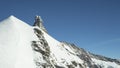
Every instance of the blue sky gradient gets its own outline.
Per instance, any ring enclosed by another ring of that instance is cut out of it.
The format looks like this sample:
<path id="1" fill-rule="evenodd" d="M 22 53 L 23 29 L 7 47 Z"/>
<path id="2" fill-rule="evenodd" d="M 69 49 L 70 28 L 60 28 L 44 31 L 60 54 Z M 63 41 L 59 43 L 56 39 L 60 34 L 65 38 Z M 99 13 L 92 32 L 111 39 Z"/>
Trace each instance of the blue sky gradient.
<path id="1" fill-rule="evenodd" d="M 86 49 L 86 50 L 96 54 L 100 54 L 109 57 L 120 59 L 120 17 L 120 0 L 0 0 L 0 20 L 2 20 L 10 16 L 11 15 L 13 15 L 22 20 L 26 22 L 31 25 L 33 25 L 35 15 L 40 15 L 42 18 L 44 22 L 44 24 L 50 35 L 60 41 L 65 41 L 76 44 L 79 47 Z"/>

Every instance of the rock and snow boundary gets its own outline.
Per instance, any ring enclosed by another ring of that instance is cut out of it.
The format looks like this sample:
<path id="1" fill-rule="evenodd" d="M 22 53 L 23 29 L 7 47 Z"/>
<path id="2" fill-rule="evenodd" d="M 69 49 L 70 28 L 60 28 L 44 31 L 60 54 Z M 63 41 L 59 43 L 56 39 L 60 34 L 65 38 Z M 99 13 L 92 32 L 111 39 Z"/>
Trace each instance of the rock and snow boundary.
<path id="1" fill-rule="evenodd" d="M 42 23 L 42 21 L 41 17 L 37 16 L 36 17 L 34 26 L 31 26 L 22 21 L 17 18 L 13 16 L 10 16 L 10 17 L 0 22 L 0 68 L 120 68 L 120 62 L 117 60 L 109 59 L 104 57 L 104 58 L 104 60 L 100 59 L 103 58 L 103 57 L 97 56 L 88 52 L 81 48 L 76 47 L 74 44 L 72 44 L 65 42 L 60 42 L 55 39 L 48 34 Z"/>

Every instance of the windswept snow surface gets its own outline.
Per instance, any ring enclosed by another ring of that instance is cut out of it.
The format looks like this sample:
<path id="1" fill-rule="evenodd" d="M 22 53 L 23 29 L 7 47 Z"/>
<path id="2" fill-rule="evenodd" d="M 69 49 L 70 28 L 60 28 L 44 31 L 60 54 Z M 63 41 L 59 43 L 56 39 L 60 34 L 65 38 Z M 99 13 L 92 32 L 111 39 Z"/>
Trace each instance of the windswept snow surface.
<path id="1" fill-rule="evenodd" d="M 0 22 L 0 68 L 35 68 L 34 65 L 32 51 L 32 49 L 30 45 L 32 40 L 37 39 L 35 38 L 36 36 L 32 33 L 34 33 L 31 26 L 30 26 L 26 24 L 22 21 L 18 19 L 13 16 L 8 17 L 10 18 L 3 20 L 5 21 Z"/>
<path id="2" fill-rule="evenodd" d="M 93 60 L 95 64 L 99 65 L 103 68 L 120 68 L 120 65 L 118 65 L 114 62 L 112 62 L 104 61 L 93 58 L 91 59 Z"/>

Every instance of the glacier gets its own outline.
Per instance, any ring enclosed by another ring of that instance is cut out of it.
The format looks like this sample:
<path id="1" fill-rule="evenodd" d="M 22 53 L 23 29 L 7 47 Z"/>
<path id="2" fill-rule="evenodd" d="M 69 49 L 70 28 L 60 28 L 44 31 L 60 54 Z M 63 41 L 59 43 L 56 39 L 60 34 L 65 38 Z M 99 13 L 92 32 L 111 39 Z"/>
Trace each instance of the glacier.
<path id="1" fill-rule="evenodd" d="M 40 16 L 36 16 L 34 25 L 32 26 L 29 25 L 25 22 L 19 19 L 12 15 L 11 16 L 4 20 L 0 22 L 0 68 L 120 68 L 120 62 L 119 60 L 106 57 L 100 55 L 96 55 L 84 50 L 85 49 L 79 48 L 75 45 L 70 43 L 57 41 L 57 40 L 50 36 L 47 31 L 43 25 L 42 20 Z"/>

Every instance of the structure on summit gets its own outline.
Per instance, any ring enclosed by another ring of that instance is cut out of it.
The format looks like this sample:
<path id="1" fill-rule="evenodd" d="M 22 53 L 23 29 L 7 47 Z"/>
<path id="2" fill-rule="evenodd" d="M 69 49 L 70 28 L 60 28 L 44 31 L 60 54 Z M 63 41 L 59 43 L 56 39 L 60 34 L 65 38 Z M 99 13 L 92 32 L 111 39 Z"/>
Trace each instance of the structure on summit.
<path id="1" fill-rule="evenodd" d="M 41 27 L 42 26 L 42 22 L 43 22 L 40 16 L 36 16 L 35 19 L 34 27 L 35 26 Z"/>
<path id="2" fill-rule="evenodd" d="M 47 31 L 43 25 L 43 21 L 40 16 L 35 16 L 35 21 L 34 26 L 37 26 L 46 32 L 47 32 Z"/>

